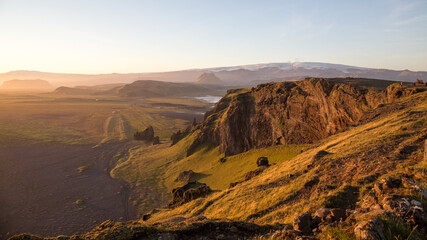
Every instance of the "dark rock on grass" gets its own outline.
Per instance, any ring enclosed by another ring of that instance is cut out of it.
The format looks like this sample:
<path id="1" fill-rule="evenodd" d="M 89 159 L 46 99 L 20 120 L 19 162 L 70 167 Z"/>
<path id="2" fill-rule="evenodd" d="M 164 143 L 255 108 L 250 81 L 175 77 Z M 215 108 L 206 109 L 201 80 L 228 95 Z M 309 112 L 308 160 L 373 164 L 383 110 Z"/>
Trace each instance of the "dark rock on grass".
<path id="1" fill-rule="evenodd" d="M 151 211 L 146 214 L 142 216 L 142 220 L 145 221 L 146 221 L 154 214 L 160 212 L 160 210 L 156 209 L 152 209 Z"/>
<path id="2" fill-rule="evenodd" d="M 310 234 L 312 230 L 312 217 L 310 213 L 308 212 L 307 212 L 300 215 L 295 218 L 293 224 L 294 230 L 296 230 L 301 232 L 304 234 Z"/>
<path id="3" fill-rule="evenodd" d="M 225 157 L 223 157 L 219 159 L 220 164 L 221 163 L 225 163 L 227 160 L 227 158 Z"/>
<path id="4" fill-rule="evenodd" d="M 259 157 L 257 160 L 257 165 L 258 167 L 265 166 L 269 166 L 268 158 L 263 156 L 264 157 Z"/>
<path id="5" fill-rule="evenodd" d="M 136 140 L 148 142 L 153 144 L 154 145 L 160 144 L 160 140 L 159 136 L 154 136 L 154 130 L 152 126 L 148 126 L 144 131 L 134 133 L 134 140 Z"/>
<path id="6" fill-rule="evenodd" d="M 145 129 L 145 130 L 140 132 L 136 132 L 134 135 L 134 139 L 137 140 L 141 140 L 151 142 L 153 142 L 154 138 L 154 130 L 152 126 L 150 126 Z"/>
<path id="7" fill-rule="evenodd" d="M 378 178 L 380 174 L 376 173 L 374 174 L 373 174 L 363 177 L 357 180 L 359 181 L 356 181 L 360 184 L 366 184 L 374 182 Z"/>
<path id="8" fill-rule="evenodd" d="M 316 211 L 312 219 L 312 222 L 313 228 L 318 228 L 320 224 L 325 222 L 328 217 L 329 215 L 330 217 L 330 209 L 328 208 L 321 208 Z"/>
<path id="9" fill-rule="evenodd" d="M 244 180 L 230 183 L 230 185 L 229 187 L 231 188 L 241 183 L 249 180 L 261 174 L 264 170 L 268 168 L 269 165 L 265 166 L 261 166 L 254 170 L 246 173 L 244 177 Z"/>
<path id="10" fill-rule="evenodd" d="M 171 145 L 172 146 L 179 142 L 179 141 L 187 136 L 194 130 L 197 125 L 196 119 L 194 118 L 193 120 L 187 128 L 183 131 L 179 130 L 171 135 L 171 138 L 170 138 L 172 142 Z"/>
<path id="11" fill-rule="evenodd" d="M 169 203 L 168 208 L 172 208 L 176 207 L 193 200 L 202 197 L 204 197 L 211 193 L 212 191 L 210 187 L 203 183 L 195 182 L 190 182 L 185 185 L 181 187 L 176 188 L 172 190 L 173 200 Z"/>
<path id="12" fill-rule="evenodd" d="M 314 163 L 322 158 L 327 155 L 332 154 L 324 150 L 322 150 L 318 152 L 313 156 L 312 160 L 312 164 L 314 164 Z"/>
<path id="13" fill-rule="evenodd" d="M 365 221 L 359 223 L 355 226 L 354 233 L 357 239 L 366 240 L 386 240 L 385 233 L 384 225 L 382 221 L 379 217 L 376 218 L 371 220 Z"/>
<path id="14" fill-rule="evenodd" d="M 331 209 L 331 214 L 335 221 L 345 221 L 345 220 L 347 217 L 347 213 L 345 209 L 337 208 L 333 208 L 335 209 Z"/>
<path id="15" fill-rule="evenodd" d="M 161 143 L 160 142 L 159 136 L 156 136 L 153 140 L 153 145 L 157 145 Z"/>
<path id="16" fill-rule="evenodd" d="M 187 170 L 189 171 L 185 171 L 181 172 L 175 180 L 175 182 L 182 182 L 186 183 L 190 182 L 191 178 L 193 177 L 195 173 L 191 170 Z"/>
<path id="17" fill-rule="evenodd" d="M 319 183 L 319 179 L 317 176 L 313 178 L 304 184 L 305 189 L 306 188 L 310 188 L 318 184 Z"/>
<path id="18" fill-rule="evenodd" d="M 243 181 L 247 181 L 259 175 L 266 169 L 267 169 L 267 166 L 261 166 L 256 169 L 245 174 L 245 180 Z"/>

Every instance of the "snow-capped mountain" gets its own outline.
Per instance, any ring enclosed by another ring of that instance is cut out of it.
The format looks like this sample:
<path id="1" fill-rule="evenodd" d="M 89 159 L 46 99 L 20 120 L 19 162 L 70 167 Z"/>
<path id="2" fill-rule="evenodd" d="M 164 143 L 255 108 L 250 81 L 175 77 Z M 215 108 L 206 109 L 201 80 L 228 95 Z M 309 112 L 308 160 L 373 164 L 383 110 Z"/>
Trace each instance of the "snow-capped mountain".
<path id="1" fill-rule="evenodd" d="M 0 73 L 0 83 L 12 79 L 41 79 L 49 81 L 52 85 L 57 86 L 96 85 L 112 83 L 129 83 L 138 80 L 155 80 L 173 82 L 194 82 L 204 73 L 214 72 L 212 73 L 223 82 L 223 85 L 240 86 L 252 86 L 261 83 L 273 81 L 290 81 L 301 80 L 307 77 L 321 77 L 328 78 L 341 77 L 370 78 L 399 81 L 413 82 L 417 79 L 427 80 L 427 72 L 423 71 L 398 70 L 380 69 L 351 66 L 347 65 L 315 62 L 289 62 L 285 63 L 267 63 L 247 65 L 221 67 L 165 72 L 143 73 L 115 74 L 98 74 L 94 75 L 84 74 L 73 74 L 51 73 L 32 71 L 14 71 L 6 73 Z"/>
<path id="2" fill-rule="evenodd" d="M 282 70 L 289 70 L 301 68 L 306 69 L 319 69 L 317 70 L 333 69 L 341 71 L 346 73 L 351 72 L 355 70 L 367 70 L 371 68 L 360 67 L 338 64 L 325 63 L 313 62 L 292 62 L 294 63 L 288 62 L 290 63 L 267 63 L 235 66 L 228 67 L 210 68 L 207 69 L 214 72 L 227 71 L 244 70 L 253 71 L 257 71 L 264 68 L 276 68 Z"/>

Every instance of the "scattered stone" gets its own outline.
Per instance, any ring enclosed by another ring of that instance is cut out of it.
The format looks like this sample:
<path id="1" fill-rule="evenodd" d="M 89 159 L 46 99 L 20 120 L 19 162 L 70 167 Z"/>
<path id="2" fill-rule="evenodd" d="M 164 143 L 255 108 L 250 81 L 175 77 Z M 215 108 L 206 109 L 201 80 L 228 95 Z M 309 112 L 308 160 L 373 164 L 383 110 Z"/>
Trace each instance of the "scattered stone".
<path id="1" fill-rule="evenodd" d="M 203 197 L 211 193 L 212 191 L 210 187 L 203 183 L 195 182 L 190 182 L 185 185 L 181 187 L 176 188 L 172 190 L 173 200 L 168 204 L 169 208 L 171 208 L 182 205 L 183 204 L 198 198 Z"/>
<path id="2" fill-rule="evenodd" d="M 316 164 L 314 163 L 319 160 L 325 156 L 330 154 L 332 154 L 324 150 L 322 150 L 318 152 L 313 156 L 311 163 L 312 165 Z"/>
<path id="3" fill-rule="evenodd" d="M 216 237 L 217 240 L 221 240 L 226 239 L 225 235 L 224 234 L 220 234 L 217 236 Z"/>
<path id="4" fill-rule="evenodd" d="M 160 142 L 159 136 L 155 136 L 157 137 L 154 137 L 153 141 L 153 145 L 157 145 L 161 143 Z"/>
<path id="5" fill-rule="evenodd" d="M 304 234 L 310 234 L 312 230 L 312 217 L 310 213 L 308 212 L 307 212 L 300 215 L 295 218 L 293 224 L 294 230 L 296 230 L 301 232 Z"/>
<path id="6" fill-rule="evenodd" d="M 357 224 L 354 230 L 354 233 L 357 239 L 366 240 L 386 240 L 384 233 L 385 232 L 384 227 L 384 225 L 382 221 L 378 216 L 377 218 L 366 221 L 361 222 Z"/>
<path id="7" fill-rule="evenodd" d="M 257 165 L 258 167 L 263 166 L 269 166 L 268 159 L 269 158 L 262 156 L 264 157 L 259 157 L 257 160 Z"/>
<path id="8" fill-rule="evenodd" d="M 335 221 L 345 221 L 345 220 L 347 217 L 346 211 L 345 209 L 335 208 L 330 210 L 331 214 L 333 217 Z"/>
<path id="9" fill-rule="evenodd" d="M 238 228 L 234 226 L 231 226 L 230 228 L 230 232 L 236 233 L 239 232 Z"/>
<path id="10" fill-rule="evenodd" d="M 148 126 L 144 131 L 140 132 L 136 132 L 134 135 L 134 139 L 137 140 L 141 140 L 151 142 L 153 142 L 154 138 L 154 130 L 152 126 Z"/>
<path id="11" fill-rule="evenodd" d="M 305 189 L 306 188 L 309 188 L 314 186 L 319 183 L 319 178 L 316 176 L 304 184 Z"/>
<path id="12" fill-rule="evenodd" d="M 412 199 L 411 204 L 415 206 L 422 207 L 422 203 L 418 201 L 414 200 L 413 201 Z"/>
<path id="13" fill-rule="evenodd" d="M 316 211 L 314 216 L 317 217 L 318 217 L 323 220 L 329 215 L 331 214 L 331 209 L 329 208 L 321 208 Z"/>
<path id="14" fill-rule="evenodd" d="M 247 181 L 251 179 L 256 176 L 260 175 L 267 167 L 265 166 L 261 166 L 256 169 L 245 174 L 245 180 L 243 181 Z"/>
<path id="15" fill-rule="evenodd" d="M 174 217 L 164 222 L 169 223 L 177 223 L 182 222 L 188 220 L 184 217 L 178 216 L 179 217 Z"/>
<path id="16" fill-rule="evenodd" d="M 175 182 L 182 182 L 186 183 L 190 182 L 191 178 L 193 177 L 195 173 L 191 170 L 187 170 L 189 171 L 185 171 L 181 172 L 175 180 Z"/>
<path id="17" fill-rule="evenodd" d="M 173 240 L 178 239 L 173 235 L 175 234 L 167 233 L 163 233 L 159 234 L 158 240 Z"/>

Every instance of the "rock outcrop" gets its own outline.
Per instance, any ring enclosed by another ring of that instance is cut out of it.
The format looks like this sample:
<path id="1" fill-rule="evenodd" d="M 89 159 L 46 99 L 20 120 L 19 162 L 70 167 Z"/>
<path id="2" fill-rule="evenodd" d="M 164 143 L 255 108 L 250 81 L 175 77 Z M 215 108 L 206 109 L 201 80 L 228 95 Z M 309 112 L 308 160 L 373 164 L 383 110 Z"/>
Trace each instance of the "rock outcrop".
<path id="1" fill-rule="evenodd" d="M 183 131 L 179 130 L 171 135 L 171 138 L 170 138 L 172 142 L 171 145 L 172 146 L 174 145 L 182 139 L 187 136 L 194 130 L 197 125 L 196 119 L 194 118 L 193 120 L 187 128 Z"/>
<path id="2" fill-rule="evenodd" d="M 154 130 L 152 126 L 150 126 L 145 129 L 145 130 L 140 132 L 136 132 L 134 135 L 134 139 L 137 140 L 139 140 L 151 143 L 154 145 L 160 144 L 160 139 L 158 136 L 154 136 Z"/>
<path id="3" fill-rule="evenodd" d="M 338 83 L 319 78 L 308 78 L 302 81 L 261 84 L 251 89 L 237 89 L 229 90 L 225 96 L 209 111 L 205 115 L 205 119 L 198 127 L 200 134 L 192 145 L 197 145 L 207 142 L 220 146 L 220 150 L 227 156 L 237 154 L 254 148 L 267 147 L 279 144 L 299 144 L 312 143 L 346 129 L 350 126 L 358 124 L 364 114 L 381 104 L 390 102 L 397 98 L 412 94 L 415 90 L 394 83 L 385 90 L 357 87 L 342 83 Z"/>
<path id="4" fill-rule="evenodd" d="M 386 240 L 384 233 L 385 232 L 384 225 L 382 221 L 378 216 L 377 218 L 366 221 L 363 221 L 357 224 L 354 230 L 354 233 L 357 239 L 368 240 Z"/>
<path id="5" fill-rule="evenodd" d="M 217 85 L 221 85 L 225 83 L 219 79 L 213 72 L 205 72 L 197 78 L 196 83 L 203 84 Z"/>
<path id="6" fill-rule="evenodd" d="M 181 172 L 175 180 L 175 182 L 183 182 L 187 184 L 195 174 L 192 170 L 187 170 L 189 171 L 185 171 Z"/>
<path id="7" fill-rule="evenodd" d="M 204 183 L 194 182 L 190 182 L 185 185 L 181 187 L 176 188 L 172 190 L 173 200 L 169 203 L 168 208 L 173 208 L 198 198 L 206 196 L 212 192 L 211 188 L 205 184 Z"/>
<path id="8" fill-rule="evenodd" d="M 268 158 L 266 157 L 259 157 L 257 160 L 257 165 L 258 167 L 265 166 L 269 166 Z"/>

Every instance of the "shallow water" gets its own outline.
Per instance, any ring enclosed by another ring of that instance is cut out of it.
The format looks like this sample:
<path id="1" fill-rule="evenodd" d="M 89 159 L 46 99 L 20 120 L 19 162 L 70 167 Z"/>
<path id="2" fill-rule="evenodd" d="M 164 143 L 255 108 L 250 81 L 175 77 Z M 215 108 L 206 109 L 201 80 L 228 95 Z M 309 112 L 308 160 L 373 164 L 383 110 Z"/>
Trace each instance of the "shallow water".
<path id="1" fill-rule="evenodd" d="M 218 102 L 222 97 L 223 96 L 215 96 L 207 95 L 205 96 L 199 97 L 195 97 L 193 98 L 204 102 L 205 102 L 214 104 Z"/>

